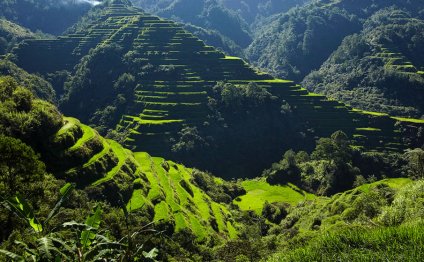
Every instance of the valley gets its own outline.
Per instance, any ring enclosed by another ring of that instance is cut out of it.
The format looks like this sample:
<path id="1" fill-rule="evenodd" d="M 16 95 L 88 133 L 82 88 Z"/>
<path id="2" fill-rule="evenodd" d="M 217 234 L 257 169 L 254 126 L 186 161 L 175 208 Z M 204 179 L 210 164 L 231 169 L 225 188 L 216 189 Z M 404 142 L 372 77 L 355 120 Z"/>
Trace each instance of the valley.
<path id="1" fill-rule="evenodd" d="M 31 0 L 24 3 L 2 3 L 0 26 L 0 209 L 0 261 L 279 261 L 419 261 L 424 257 L 423 236 L 424 121 L 422 116 L 423 56 L 417 52 L 422 46 L 423 5 L 417 2 L 374 1 L 356 6 L 351 0 L 319 1 L 245 0 L 236 4 L 229 1 L 117 0 L 52 3 L 43 11 Z M 69 7 L 71 17 L 56 18 Z M 35 14 L 23 22 L 22 16 L 33 9 Z M 49 19 L 61 21 L 54 27 L 43 22 Z M 47 14 L 39 24 L 34 19 L 38 13 Z M 223 45 L 210 46 L 211 39 Z"/>

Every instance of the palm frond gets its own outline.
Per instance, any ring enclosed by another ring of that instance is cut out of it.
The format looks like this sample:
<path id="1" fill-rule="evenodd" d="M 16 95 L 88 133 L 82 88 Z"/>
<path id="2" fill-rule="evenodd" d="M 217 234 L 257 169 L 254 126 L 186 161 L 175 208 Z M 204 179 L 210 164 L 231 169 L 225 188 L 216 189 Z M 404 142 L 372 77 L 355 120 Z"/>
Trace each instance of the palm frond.
<path id="1" fill-rule="evenodd" d="M 48 216 L 44 222 L 44 225 L 47 225 L 48 223 L 59 211 L 64 202 L 68 199 L 71 193 L 74 188 L 74 185 L 68 183 L 60 189 L 60 193 L 61 197 L 60 198 L 57 202 L 55 206 L 50 212 Z"/>
<path id="2" fill-rule="evenodd" d="M 38 233 L 42 232 L 43 228 L 41 224 L 39 223 L 37 218 L 34 215 L 33 209 L 31 207 L 25 199 L 19 194 L 15 196 L 7 199 L 2 202 L 3 205 L 9 210 L 20 218 L 24 220 Z"/>
<path id="3" fill-rule="evenodd" d="M 93 214 L 87 217 L 85 224 L 90 227 L 94 229 L 95 230 L 86 230 L 82 231 L 80 239 L 80 242 L 84 248 L 85 248 L 89 247 L 92 243 L 93 238 L 94 239 L 96 235 L 95 231 L 99 228 L 101 220 L 102 209 L 101 209 L 100 205 L 97 205 L 93 211 Z"/>
<path id="4" fill-rule="evenodd" d="M 23 257 L 12 252 L 6 250 L 0 249 L 0 253 L 14 260 L 15 261 L 23 262 L 25 261 Z"/>

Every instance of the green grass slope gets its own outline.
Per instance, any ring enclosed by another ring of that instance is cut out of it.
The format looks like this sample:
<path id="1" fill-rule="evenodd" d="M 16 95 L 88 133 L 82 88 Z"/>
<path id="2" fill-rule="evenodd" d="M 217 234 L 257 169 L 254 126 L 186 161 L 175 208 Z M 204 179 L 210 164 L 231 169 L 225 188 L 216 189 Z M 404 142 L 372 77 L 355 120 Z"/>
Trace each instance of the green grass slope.
<path id="1" fill-rule="evenodd" d="M 424 225 L 420 223 L 418 224 L 408 225 L 397 227 L 393 227 L 373 229 L 360 228 L 348 229 L 337 233 L 325 234 L 321 237 L 315 240 L 307 246 L 303 248 L 297 248 L 284 254 L 278 254 L 265 261 L 273 262 L 288 261 L 361 261 L 421 261 L 424 254 L 424 236 L 422 232 Z"/>
<path id="2" fill-rule="evenodd" d="M 135 154 L 123 147 L 115 141 L 103 138 L 93 129 L 80 123 L 77 119 L 65 117 L 63 126 L 57 132 L 51 140 L 51 148 L 56 149 L 50 153 L 56 157 L 50 160 L 56 162 L 55 172 L 68 181 L 76 182 L 79 187 L 98 189 L 110 202 L 115 203 L 120 197 L 116 194 L 119 192 L 130 211 L 142 210 L 152 212 L 153 220 L 168 223 L 173 226 L 174 232 L 178 232 L 182 230 L 187 230 L 197 236 L 199 241 L 210 235 L 218 234 L 225 238 L 236 237 L 235 225 L 226 206 L 215 202 L 200 189 L 191 182 L 192 176 L 192 170 L 179 164 L 156 157 L 152 157 L 147 153 L 140 152 Z"/>
<path id="3" fill-rule="evenodd" d="M 264 179 L 258 179 L 254 180 L 248 180 L 241 183 L 243 187 L 247 192 L 245 195 L 241 196 L 233 201 L 241 210 L 245 211 L 247 210 L 254 211 L 258 214 L 260 214 L 264 205 L 266 201 L 270 203 L 279 202 L 283 202 L 287 203 L 291 205 L 296 205 L 300 202 L 311 200 L 315 199 L 315 196 L 304 191 L 291 184 L 283 186 L 273 185 L 268 184 Z"/>
<path id="4" fill-rule="evenodd" d="M 5 137 L 14 137 L 33 147 L 43 162 L 42 167 L 57 178 L 73 183 L 86 194 L 87 199 L 97 202 L 106 202 L 116 208 L 121 208 L 124 204 L 129 212 L 136 212 L 144 218 L 155 222 L 155 227 L 165 230 L 168 236 L 179 233 L 203 243 L 213 238 L 219 242 L 228 239 L 237 237 L 238 225 L 230 212 L 229 201 L 217 203 L 195 180 L 195 176 L 203 173 L 161 158 L 151 156 L 147 153 L 134 153 L 113 140 L 104 138 L 96 131 L 75 118 L 63 116 L 53 104 L 35 97 L 29 90 L 22 87 L 10 76 L 0 76 L 0 136 Z M 12 162 L 17 158 L 9 155 Z M 2 166 L 7 167 L 4 160 Z M 47 187 L 44 183 L 39 187 Z"/>
<path id="5" fill-rule="evenodd" d="M 294 230 L 300 233 L 294 238 L 288 239 L 289 243 L 283 246 L 283 250 L 277 252 L 265 261 L 326 261 L 330 260 L 351 261 L 420 261 L 424 255 L 422 247 L 423 237 L 421 233 L 423 229 L 422 216 L 422 193 L 423 181 L 414 181 L 404 178 L 388 179 L 360 186 L 352 190 L 335 195 L 330 198 L 322 198 L 307 205 L 299 205 L 291 210 L 288 215 L 280 224 L 288 230 Z"/>

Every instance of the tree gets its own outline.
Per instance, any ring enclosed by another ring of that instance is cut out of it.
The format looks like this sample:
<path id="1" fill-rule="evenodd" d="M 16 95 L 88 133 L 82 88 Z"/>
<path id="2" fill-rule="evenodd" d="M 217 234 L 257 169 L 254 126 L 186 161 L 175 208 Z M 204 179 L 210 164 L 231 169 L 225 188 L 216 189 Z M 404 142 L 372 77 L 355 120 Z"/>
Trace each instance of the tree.
<path id="1" fill-rule="evenodd" d="M 347 162 L 351 157 L 351 150 L 349 147 L 349 141 L 347 135 L 341 131 L 337 131 L 332 134 L 330 138 L 320 138 L 317 142 L 316 147 L 314 151 L 311 155 L 312 159 L 321 160 L 319 159 L 329 160 L 331 163 L 340 164 Z"/>
<path id="2" fill-rule="evenodd" d="M 39 156 L 35 153 L 33 149 L 18 139 L 6 136 L 0 134 L 0 191 L 2 197 L 10 197 L 18 192 L 27 197 L 34 192 L 34 187 L 33 185 L 40 181 L 46 173 L 44 163 L 39 160 Z"/>
<path id="3" fill-rule="evenodd" d="M 419 178 L 424 178 L 424 150 L 420 148 L 417 148 L 412 150 L 408 150 L 405 154 L 409 162 L 410 171 L 411 171 L 413 175 Z"/>
<path id="4" fill-rule="evenodd" d="M 274 163 L 271 168 L 263 172 L 263 176 L 267 176 L 267 181 L 271 184 L 280 184 L 293 183 L 297 184 L 301 178 L 301 171 L 298 166 L 296 160 L 296 154 L 293 150 L 289 150 L 285 152 L 282 161 L 281 159 L 278 163 Z"/>

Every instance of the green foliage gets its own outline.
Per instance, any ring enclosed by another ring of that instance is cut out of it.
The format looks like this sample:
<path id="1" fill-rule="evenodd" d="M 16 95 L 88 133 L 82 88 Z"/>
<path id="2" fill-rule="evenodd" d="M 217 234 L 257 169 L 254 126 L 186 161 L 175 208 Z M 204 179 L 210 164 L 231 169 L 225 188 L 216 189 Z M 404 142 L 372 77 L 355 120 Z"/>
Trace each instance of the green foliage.
<path id="1" fill-rule="evenodd" d="M 83 230 L 81 234 L 80 241 L 81 244 L 83 249 L 89 248 L 96 236 L 96 234 L 92 231 L 98 230 L 101 220 L 101 213 L 102 211 L 100 206 L 98 206 L 94 208 L 92 215 L 91 215 L 86 219 L 85 224 L 91 229 L 89 230 Z"/>
<path id="2" fill-rule="evenodd" d="M 414 177 L 419 178 L 424 178 L 424 150 L 420 148 L 415 148 L 417 149 L 409 150 L 405 153 L 407 159 L 409 163 L 409 170 Z"/>
<path id="3" fill-rule="evenodd" d="M 128 237 L 123 238 L 119 241 L 112 241 L 107 237 L 99 233 L 99 227 L 102 219 L 101 217 L 103 210 L 100 205 L 96 206 L 92 214 L 87 217 L 86 222 L 82 224 L 75 222 L 66 222 L 54 230 L 50 231 L 44 230 L 42 226 L 34 215 L 35 212 L 23 198 L 18 195 L 2 203 L 9 208 L 20 218 L 26 221 L 30 227 L 34 229 L 37 234 L 29 238 L 28 243 L 17 241 L 19 253 L 15 253 L 6 250 L 0 249 L 0 254 L 18 261 L 75 261 L 97 261 L 103 259 L 116 259 L 124 261 L 130 261 L 139 259 L 143 257 L 149 260 L 154 260 L 158 254 L 158 250 L 155 248 L 148 252 L 143 251 L 143 245 L 130 246 L 137 249 L 136 251 L 126 249 L 132 242 L 135 235 L 139 233 L 146 233 L 142 229 L 140 232 L 128 233 Z M 51 211 L 44 223 L 47 223 L 58 211 L 73 188 L 71 184 L 67 184 L 60 190 L 61 196 L 59 200 Z M 74 239 L 69 237 L 69 233 L 75 233 L 80 238 Z M 143 255 L 138 255 L 141 251 Z"/>
<path id="4" fill-rule="evenodd" d="M 398 227 L 378 228 L 373 229 L 358 227 L 325 234 L 311 241 L 303 247 L 299 247 L 284 253 L 277 253 L 266 261 L 300 261 L 333 260 L 366 261 L 385 261 L 389 260 L 394 261 L 400 260 L 407 261 L 418 261 L 424 255 L 422 247 L 423 239 L 421 232 L 423 228 L 422 222 L 415 224 Z"/>
<path id="5" fill-rule="evenodd" d="M 15 45 L 22 40 L 25 39 L 37 38 L 38 36 L 29 30 L 9 21 L 4 19 L 0 19 L 0 55 L 3 55 L 9 52 L 10 52 L 14 45 Z"/>
<path id="6" fill-rule="evenodd" d="M 18 192 L 24 196 L 27 197 L 35 193 L 37 194 L 41 190 L 41 186 L 37 181 L 41 181 L 46 172 L 44 163 L 39 160 L 39 156 L 35 153 L 33 149 L 18 139 L 0 134 L 0 187 L 1 197 L 6 198 L 11 197 Z"/>
<path id="7" fill-rule="evenodd" d="M 0 90 L 4 91 L 4 95 L 0 99 L 0 129 L 1 133 L 17 137 L 32 145 L 37 144 L 37 139 L 42 140 L 45 136 L 49 136 L 57 131 L 62 124 L 62 117 L 55 107 L 51 104 L 41 100 L 35 99 L 28 90 L 18 86 L 18 85 L 12 77 L 2 77 L 0 80 Z"/>
<path id="8" fill-rule="evenodd" d="M 347 103 L 352 106 L 367 110 L 388 113 L 394 115 L 420 118 L 423 110 L 422 106 L 423 102 L 419 94 L 424 82 L 422 77 L 417 74 L 417 68 L 421 66 L 423 58 L 421 54 L 424 43 L 422 38 L 424 27 L 423 21 L 414 17 L 411 12 L 407 12 L 394 8 L 387 8 L 379 11 L 365 21 L 361 33 L 346 37 L 338 48 L 318 70 L 313 72 L 304 79 L 303 84 L 310 90 L 324 94 L 330 97 Z"/>
<path id="9" fill-rule="evenodd" d="M 278 224 L 286 217 L 288 213 L 286 209 L 288 205 L 284 205 L 284 203 L 270 203 L 266 201 L 263 208 L 262 209 L 262 216 L 266 218 L 271 222 Z"/>
<path id="10" fill-rule="evenodd" d="M 36 1 L 34 0 L 24 0 L 20 1 L 8 0 L 0 2 L 0 16 L 5 17 L 10 20 L 31 29 L 34 32 L 38 30 L 52 34 L 59 34 L 66 30 L 70 26 L 78 20 L 80 16 L 87 12 L 91 5 L 82 1 L 63 1 L 41 0 Z"/>
<path id="11" fill-rule="evenodd" d="M 35 217 L 33 208 L 30 205 L 19 193 L 14 196 L 3 200 L 2 204 L 21 219 L 25 220 L 30 227 L 37 233 L 42 233 L 48 225 L 49 221 L 57 214 L 64 203 L 68 198 L 74 186 L 68 183 L 60 189 L 60 197 L 51 211 L 43 223 L 40 223 L 38 219 Z"/>
<path id="12" fill-rule="evenodd" d="M 182 128 L 179 134 L 180 137 L 178 141 L 173 145 L 172 150 L 172 151 L 176 152 L 185 151 L 192 151 L 192 152 L 200 149 L 201 148 L 207 148 L 209 145 L 207 141 L 202 137 L 200 135 L 197 128 L 195 127 L 191 127 L 187 126 L 183 128 Z"/>
<path id="13" fill-rule="evenodd" d="M 55 92 L 49 82 L 48 82 L 41 77 L 33 74 L 30 74 L 18 67 L 13 63 L 7 60 L 0 60 L 0 76 L 8 76 L 13 77 L 14 81 L 16 81 L 19 85 L 24 87 L 28 89 L 38 98 L 46 100 L 52 102 L 56 102 L 56 96 Z M 12 81 L 10 80 L 5 80 L 3 81 L 4 83 Z"/>
<path id="14" fill-rule="evenodd" d="M 408 175 L 406 171 L 408 163 L 407 159 L 400 154 L 387 154 L 363 152 L 353 148 L 349 139 L 346 134 L 340 131 L 335 131 L 330 138 L 321 138 L 317 140 L 315 148 L 309 156 L 306 152 L 299 151 L 297 154 L 291 150 L 287 151 L 279 162 L 275 163 L 268 169 L 264 171 L 262 175 L 272 184 L 282 184 L 293 183 L 306 190 L 322 195 L 330 195 L 350 189 L 355 186 L 387 177 L 399 177 L 407 175 L 411 177 L 416 177 L 417 171 L 420 167 L 420 148 L 410 152 L 409 159 L 409 164 L 412 168 Z"/>
<path id="15" fill-rule="evenodd" d="M 272 73 L 280 77 L 299 81 L 313 69 L 319 67 L 339 44 L 343 38 L 359 29 L 359 22 L 357 17 L 350 15 L 347 11 L 334 7 L 321 8 L 320 3 L 313 3 L 292 9 L 286 13 L 282 13 L 277 15 L 265 23 L 257 30 L 255 39 L 251 45 L 247 49 L 247 55 L 250 61 Z"/>
<path id="16" fill-rule="evenodd" d="M 296 155 L 294 151 L 288 149 L 284 155 L 281 161 L 273 164 L 271 168 L 264 171 L 262 175 L 267 177 L 267 181 L 271 184 L 283 184 L 292 183 L 297 184 L 300 180 L 300 170 L 297 165 L 296 160 Z"/>
<path id="17" fill-rule="evenodd" d="M 16 197 L 11 197 L 5 200 L 3 204 L 8 208 L 20 218 L 25 220 L 32 229 L 37 233 L 39 233 L 43 231 L 43 227 L 42 226 L 34 215 L 32 208 L 29 205 L 23 197 L 19 195 L 14 196 Z"/>
<path id="18" fill-rule="evenodd" d="M 192 177 L 192 182 L 198 187 L 204 191 L 207 195 L 211 197 L 211 199 L 219 203 L 230 203 L 239 196 L 246 193 L 245 189 L 240 185 L 234 181 L 227 181 L 216 178 L 209 174 L 198 170 L 193 170 Z"/>
<path id="19" fill-rule="evenodd" d="M 234 110 L 238 110 L 239 108 L 254 107 L 258 107 L 277 98 L 267 91 L 266 89 L 259 86 L 255 83 L 251 82 L 246 85 L 239 86 L 229 83 L 222 82 L 218 82 L 214 87 L 214 91 L 220 99 L 218 101 L 218 108 L 222 105 L 230 109 Z"/>
<path id="20" fill-rule="evenodd" d="M 381 213 L 379 214 L 378 221 L 387 226 L 396 226 L 404 223 L 416 221 L 422 218 L 424 214 L 421 206 L 423 202 L 423 181 L 421 180 L 417 182 L 406 186 L 401 189 L 395 197 L 391 205 L 389 206 L 384 206 Z"/>

